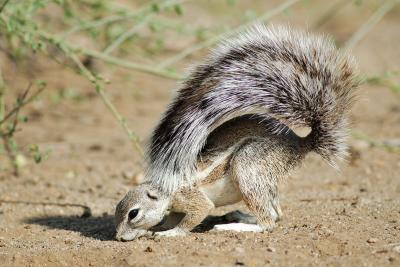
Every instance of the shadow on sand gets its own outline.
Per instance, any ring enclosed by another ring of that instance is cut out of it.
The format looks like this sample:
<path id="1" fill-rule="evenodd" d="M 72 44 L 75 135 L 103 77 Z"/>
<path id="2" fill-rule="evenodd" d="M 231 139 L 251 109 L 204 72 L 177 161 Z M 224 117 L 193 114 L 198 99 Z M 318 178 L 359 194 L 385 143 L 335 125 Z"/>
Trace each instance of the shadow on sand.
<path id="1" fill-rule="evenodd" d="M 25 221 L 25 223 L 45 226 L 51 229 L 59 229 L 77 232 L 84 236 L 103 241 L 107 241 L 114 240 L 115 230 L 114 216 L 108 215 L 100 217 L 90 216 L 54 216 L 34 217 Z M 253 217 L 238 211 L 234 211 L 221 216 L 209 216 L 198 226 L 192 232 L 205 232 L 210 230 L 217 224 L 222 224 L 243 221 L 247 223 L 257 223 Z M 159 226 L 157 230 L 165 230 L 173 228 L 183 217 L 182 215 L 173 214 L 171 217 L 166 219 L 167 223 L 165 225 Z"/>
<path id="2" fill-rule="evenodd" d="M 114 216 L 108 215 L 99 217 L 93 216 L 88 217 L 72 216 L 52 216 L 34 217 L 29 219 L 24 222 L 30 224 L 35 224 L 45 226 L 51 229 L 59 229 L 77 232 L 84 236 L 92 238 L 103 241 L 107 241 L 114 240 L 115 231 Z"/>

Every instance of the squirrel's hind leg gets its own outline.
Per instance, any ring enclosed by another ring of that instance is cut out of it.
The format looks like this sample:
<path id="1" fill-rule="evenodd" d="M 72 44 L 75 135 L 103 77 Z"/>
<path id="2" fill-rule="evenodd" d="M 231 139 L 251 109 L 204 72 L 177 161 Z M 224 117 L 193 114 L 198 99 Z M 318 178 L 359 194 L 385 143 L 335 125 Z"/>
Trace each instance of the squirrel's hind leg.
<path id="1" fill-rule="evenodd" d="M 259 225 L 266 231 L 272 231 L 275 226 L 275 222 L 279 220 L 282 214 L 279 202 L 278 187 L 278 181 L 275 177 L 279 176 L 279 172 L 274 171 L 278 158 L 274 159 L 273 154 L 271 158 L 269 151 L 269 146 L 262 140 L 255 140 L 246 144 L 237 151 L 232 159 L 231 166 L 231 178 L 237 185 L 242 195 L 243 200 L 249 209 L 256 217 Z"/>

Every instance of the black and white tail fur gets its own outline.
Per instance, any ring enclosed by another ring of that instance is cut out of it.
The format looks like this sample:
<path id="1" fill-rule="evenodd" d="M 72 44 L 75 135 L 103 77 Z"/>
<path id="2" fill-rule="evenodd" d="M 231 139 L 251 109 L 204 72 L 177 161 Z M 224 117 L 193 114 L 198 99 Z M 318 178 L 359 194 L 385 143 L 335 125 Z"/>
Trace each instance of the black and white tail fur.
<path id="1" fill-rule="evenodd" d="M 207 61 L 195 68 L 190 77 L 186 80 L 154 131 L 148 153 L 148 167 L 146 175 L 153 185 L 170 194 L 181 187 L 193 183 L 197 158 L 211 132 L 218 126 L 230 119 L 245 114 L 258 114 L 272 116 L 289 126 L 308 126 L 313 130 L 304 140 L 312 150 L 318 153 L 332 165 L 339 159 L 346 155 L 347 112 L 351 105 L 357 83 L 354 72 L 353 59 L 349 56 L 338 51 L 330 39 L 292 30 L 286 27 L 266 27 L 262 25 L 255 25 L 236 38 L 224 42 L 215 50 Z"/>

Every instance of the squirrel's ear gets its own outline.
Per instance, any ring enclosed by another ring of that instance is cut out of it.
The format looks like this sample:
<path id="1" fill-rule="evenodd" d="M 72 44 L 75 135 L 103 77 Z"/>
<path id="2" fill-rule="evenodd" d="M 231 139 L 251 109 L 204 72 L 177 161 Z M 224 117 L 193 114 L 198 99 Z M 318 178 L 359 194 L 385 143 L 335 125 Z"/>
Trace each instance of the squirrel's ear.
<path id="1" fill-rule="evenodd" d="M 146 194 L 148 198 L 154 200 L 158 200 L 158 196 L 156 194 L 152 193 L 151 194 L 148 190 L 146 193 Z"/>

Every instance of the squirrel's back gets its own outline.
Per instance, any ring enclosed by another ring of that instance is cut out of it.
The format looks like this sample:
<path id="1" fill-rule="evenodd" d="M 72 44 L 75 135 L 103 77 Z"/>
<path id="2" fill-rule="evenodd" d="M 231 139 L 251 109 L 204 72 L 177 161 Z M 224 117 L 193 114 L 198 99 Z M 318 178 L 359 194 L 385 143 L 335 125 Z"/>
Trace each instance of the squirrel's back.
<path id="1" fill-rule="evenodd" d="M 159 124 L 154 131 L 148 153 L 148 163 L 147 176 L 155 186 L 166 192 L 172 192 L 182 186 L 192 184 L 198 155 L 205 143 L 209 134 L 217 127 L 228 120 L 246 114 L 255 114 L 272 116 L 289 126 L 309 126 L 313 130 L 305 140 L 309 147 L 331 163 L 346 154 L 347 112 L 351 105 L 354 93 L 354 89 L 357 85 L 352 58 L 336 49 L 332 41 L 326 38 L 292 30 L 286 27 L 266 27 L 262 25 L 256 25 L 238 37 L 223 42 L 206 62 L 198 66 L 184 83 Z M 277 122 L 275 130 L 280 132 L 282 124 Z"/>

